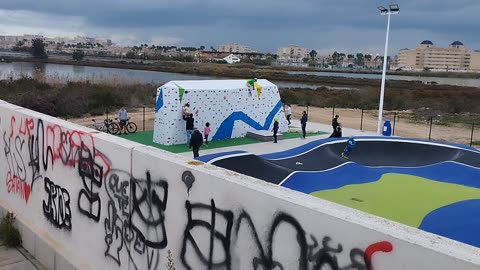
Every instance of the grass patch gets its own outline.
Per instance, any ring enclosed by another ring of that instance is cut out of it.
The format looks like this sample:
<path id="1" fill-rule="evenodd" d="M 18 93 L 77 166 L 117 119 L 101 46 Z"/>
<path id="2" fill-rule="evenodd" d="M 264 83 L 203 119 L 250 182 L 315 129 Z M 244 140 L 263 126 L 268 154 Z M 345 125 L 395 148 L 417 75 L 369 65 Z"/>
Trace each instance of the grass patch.
<path id="1" fill-rule="evenodd" d="M 153 142 L 153 130 L 149 131 L 145 131 L 137 132 L 133 134 L 125 135 L 117 135 L 129 140 L 133 141 L 150 146 L 156 147 L 169 152 L 176 153 L 180 153 L 192 151 L 186 144 L 172 145 L 164 145 L 158 144 Z M 212 141 L 209 142 L 209 147 L 202 147 L 202 149 L 211 149 L 250 144 L 255 143 L 259 143 L 260 141 L 255 139 L 247 138 L 234 138 L 231 139 Z"/>
<path id="2" fill-rule="evenodd" d="M 140 131 L 132 134 L 124 135 L 115 135 L 141 144 L 155 147 L 169 152 L 175 153 L 179 153 L 190 152 L 191 150 L 186 144 L 172 145 L 164 145 L 158 144 L 153 142 L 153 130 L 148 131 Z M 261 143 L 262 141 L 250 138 L 237 138 L 213 141 L 209 141 L 209 147 L 202 146 L 202 150 L 220 148 L 243 145 L 258 143 Z M 282 133 L 283 139 L 291 139 L 300 138 L 303 133 L 296 131 L 293 132 L 288 132 Z M 327 134 L 326 132 L 322 132 L 311 132 L 307 133 L 307 136 L 314 136 Z"/>
<path id="3" fill-rule="evenodd" d="M 282 133 L 282 139 L 290 139 L 301 138 L 303 135 L 304 134 L 300 131 L 289 131 L 291 132 L 286 132 Z M 319 131 L 317 132 L 307 132 L 307 137 L 314 136 L 329 134 L 330 133 L 324 132 Z"/>
<path id="4" fill-rule="evenodd" d="M 9 247 L 17 247 L 21 245 L 22 241 L 20 233 L 17 228 L 15 228 L 14 224 L 16 218 L 14 214 L 10 212 L 9 212 L 1 219 L 0 224 L 0 241 L 4 244 Z"/>

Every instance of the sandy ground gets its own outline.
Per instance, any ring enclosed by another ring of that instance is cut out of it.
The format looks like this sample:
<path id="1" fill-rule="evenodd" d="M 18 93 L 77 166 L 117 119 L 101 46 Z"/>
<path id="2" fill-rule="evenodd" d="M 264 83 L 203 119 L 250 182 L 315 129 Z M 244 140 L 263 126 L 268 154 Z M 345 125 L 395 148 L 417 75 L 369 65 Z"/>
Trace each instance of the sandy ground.
<path id="1" fill-rule="evenodd" d="M 332 108 L 324 108 L 308 107 L 309 121 L 325 124 L 330 124 L 333 114 L 339 114 L 339 121 L 346 128 L 360 129 L 374 132 L 377 130 L 378 110 L 370 111 L 364 111 L 362 120 L 362 111 L 358 109 L 337 109 L 333 112 Z M 461 126 L 463 125 L 446 126 L 433 124 L 431 132 L 431 139 L 434 140 L 465 144 L 469 145 L 471 136 L 471 127 Z M 419 123 L 414 123 L 407 119 L 397 116 L 395 126 L 394 135 L 398 136 L 425 139 L 429 139 L 430 127 L 429 122 Z M 137 124 L 139 131 L 143 130 L 143 108 L 128 109 L 131 120 Z M 145 108 L 145 130 L 153 130 L 155 116 L 154 108 Z M 68 119 L 69 121 L 86 126 L 92 123 L 91 119 L 96 119 L 97 122 L 102 120 L 106 116 L 98 117 L 87 117 L 75 119 Z M 303 110 L 307 110 L 307 107 L 301 107 L 296 105 L 292 105 L 293 119 L 299 119 Z M 473 141 L 480 141 L 480 126 L 474 129 Z M 387 119 L 391 120 L 393 128 L 393 112 L 384 111 L 384 120 Z M 110 114 L 109 117 L 117 117 L 117 114 L 114 115 Z M 408 112 L 402 112 L 402 114 L 408 114 Z"/>

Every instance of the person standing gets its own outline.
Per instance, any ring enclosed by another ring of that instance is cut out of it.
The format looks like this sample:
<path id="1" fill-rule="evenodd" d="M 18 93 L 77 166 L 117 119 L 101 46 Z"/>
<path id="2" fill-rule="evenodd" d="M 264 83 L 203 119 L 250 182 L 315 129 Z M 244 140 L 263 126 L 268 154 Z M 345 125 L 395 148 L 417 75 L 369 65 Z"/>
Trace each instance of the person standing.
<path id="1" fill-rule="evenodd" d="M 183 117 L 183 118 L 186 122 L 187 141 L 187 145 L 191 144 L 190 143 L 190 140 L 192 135 L 194 131 L 193 132 L 194 126 L 194 121 L 193 114 L 189 114 L 187 117 Z M 202 140 L 203 142 L 203 139 Z"/>
<path id="2" fill-rule="evenodd" d="M 127 134 L 126 125 L 128 118 L 128 114 L 125 108 L 126 107 L 122 107 L 119 112 L 118 116 L 120 127 L 120 134 L 121 136 L 123 130 L 124 132 L 125 136 Z"/>
<path id="3" fill-rule="evenodd" d="M 285 111 L 286 117 L 286 118 L 288 122 L 288 125 L 291 125 L 291 120 L 290 122 L 291 117 L 291 113 L 292 113 L 291 109 L 291 105 L 289 104 L 288 103 Z"/>
<path id="4" fill-rule="evenodd" d="M 274 143 L 277 143 L 277 135 L 279 127 L 278 118 L 279 117 L 275 117 L 274 120 L 273 128 L 272 131 L 273 131 Z"/>
<path id="5" fill-rule="evenodd" d="M 199 157 L 199 150 L 203 143 L 203 141 L 202 134 L 199 132 L 197 128 L 193 128 L 193 133 L 190 140 L 189 144 L 189 148 L 192 148 L 193 153 L 194 157 L 195 158 Z"/>
<path id="6" fill-rule="evenodd" d="M 335 115 L 335 116 L 332 120 L 333 133 L 332 134 L 336 132 L 336 129 L 338 125 L 338 121 L 339 115 Z"/>
<path id="7" fill-rule="evenodd" d="M 205 125 L 204 130 L 205 144 L 208 148 L 208 136 L 211 130 L 210 129 L 210 124 L 208 121 Z"/>
<path id="8" fill-rule="evenodd" d="M 302 130 L 303 134 L 303 139 L 306 139 L 306 125 L 308 120 L 308 116 L 306 112 L 307 111 L 303 111 L 303 113 L 300 121 L 301 123 Z"/>

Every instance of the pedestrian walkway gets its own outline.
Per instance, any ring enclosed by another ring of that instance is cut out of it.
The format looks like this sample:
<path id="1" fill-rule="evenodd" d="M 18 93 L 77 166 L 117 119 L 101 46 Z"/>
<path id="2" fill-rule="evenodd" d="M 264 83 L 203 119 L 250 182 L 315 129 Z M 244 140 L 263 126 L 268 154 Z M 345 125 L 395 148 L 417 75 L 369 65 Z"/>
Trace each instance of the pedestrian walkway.
<path id="1" fill-rule="evenodd" d="M 210 149 L 206 147 L 202 147 L 200 151 L 200 155 L 205 155 L 222 152 L 237 151 L 246 151 L 258 155 L 283 151 L 294 148 L 315 140 L 327 138 L 329 137 L 333 130 L 332 126 L 324 124 L 308 122 L 307 125 L 307 132 L 319 132 L 317 131 L 327 132 L 328 134 L 314 136 L 310 136 L 305 139 L 290 139 L 280 140 L 275 144 L 272 142 L 266 142 L 251 144 L 234 146 L 222 148 Z M 356 136 L 376 136 L 376 133 L 367 131 L 362 131 L 354 129 L 342 128 L 343 137 Z M 299 120 L 291 119 L 290 131 L 301 131 L 301 125 Z M 191 152 L 178 153 L 181 155 L 192 159 L 192 153 Z"/>
<path id="2" fill-rule="evenodd" d="M 39 263 L 31 254 L 22 247 L 16 248 L 10 248 L 2 245 L 0 248 L 0 270 L 48 270 L 44 266 Z"/>

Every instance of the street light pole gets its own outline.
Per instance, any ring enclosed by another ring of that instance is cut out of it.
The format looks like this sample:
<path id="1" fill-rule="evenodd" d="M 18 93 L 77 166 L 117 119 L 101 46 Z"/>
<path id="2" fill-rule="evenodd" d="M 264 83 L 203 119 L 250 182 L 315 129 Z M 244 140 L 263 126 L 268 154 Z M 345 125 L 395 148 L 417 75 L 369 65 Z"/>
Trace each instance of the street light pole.
<path id="1" fill-rule="evenodd" d="M 382 135 L 382 123 L 383 111 L 384 95 L 386 75 L 388 49 L 389 35 L 390 21 L 391 15 L 398 14 L 399 8 L 397 4 L 391 4 L 388 10 L 382 6 L 377 8 L 381 11 L 381 15 L 387 15 L 387 26 L 385 46 L 383 66 L 381 86 L 378 117 L 377 130 L 377 135 Z"/>

